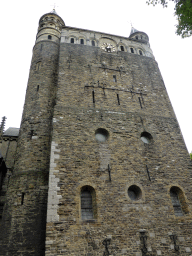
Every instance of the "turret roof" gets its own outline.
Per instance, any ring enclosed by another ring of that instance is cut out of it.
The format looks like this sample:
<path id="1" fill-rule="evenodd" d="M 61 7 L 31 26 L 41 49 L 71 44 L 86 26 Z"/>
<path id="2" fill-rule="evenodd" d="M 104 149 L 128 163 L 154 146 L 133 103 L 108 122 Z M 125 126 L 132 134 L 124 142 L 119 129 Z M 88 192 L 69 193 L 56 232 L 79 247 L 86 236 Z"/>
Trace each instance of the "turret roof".
<path id="1" fill-rule="evenodd" d="M 59 16 L 54 8 L 53 9 L 50 13 L 51 13 L 55 14 Z"/>
<path id="2" fill-rule="evenodd" d="M 131 29 L 130 35 L 136 32 L 140 32 L 138 30 L 133 27 Z"/>

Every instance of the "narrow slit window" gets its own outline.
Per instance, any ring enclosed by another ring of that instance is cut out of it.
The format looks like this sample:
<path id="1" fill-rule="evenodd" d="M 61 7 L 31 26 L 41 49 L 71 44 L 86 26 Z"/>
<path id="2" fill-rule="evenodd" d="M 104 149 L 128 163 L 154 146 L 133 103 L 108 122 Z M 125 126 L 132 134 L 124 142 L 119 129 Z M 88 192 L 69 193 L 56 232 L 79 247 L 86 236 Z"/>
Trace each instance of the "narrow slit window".
<path id="1" fill-rule="evenodd" d="M 52 38 L 52 36 L 50 35 L 48 35 L 48 39 L 51 40 Z"/>
<path id="2" fill-rule="evenodd" d="M 94 104 L 95 102 L 95 94 L 93 90 L 92 92 L 92 98 Z"/>
<path id="3" fill-rule="evenodd" d="M 39 90 L 39 85 L 37 85 L 37 93 Z"/>
<path id="4" fill-rule="evenodd" d="M 43 44 L 41 44 L 40 50 L 41 52 L 43 48 Z"/>
<path id="5" fill-rule="evenodd" d="M 119 94 L 117 94 L 117 97 L 118 105 L 120 105 L 120 101 Z"/>
<path id="6" fill-rule="evenodd" d="M 24 201 L 24 199 L 25 193 L 22 193 L 21 198 L 21 205 L 23 205 Z"/>
<path id="7" fill-rule="evenodd" d="M 96 41 L 92 40 L 92 46 L 95 46 L 95 42 Z"/>
<path id="8" fill-rule="evenodd" d="M 124 46 L 121 45 L 120 47 L 121 51 L 124 51 Z"/>
<path id="9" fill-rule="evenodd" d="M 134 37 L 138 40 L 138 36 Z"/>
<path id="10" fill-rule="evenodd" d="M 113 82 L 117 82 L 117 80 L 116 75 L 113 75 Z"/>
<path id="11" fill-rule="evenodd" d="M 82 44 L 84 44 L 84 39 L 80 39 L 80 44 L 84 45 Z"/>
<path id="12" fill-rule="evenodd" d="M 71 38 L 70 42 L 73 44 L 74 44 L 74 38 Z"/>
<path id="13" fill-rule="evenodd" d="M 131 46 L 130 51 L 131 49 L 131 53 L 134 53 L 134 50 Z"/>

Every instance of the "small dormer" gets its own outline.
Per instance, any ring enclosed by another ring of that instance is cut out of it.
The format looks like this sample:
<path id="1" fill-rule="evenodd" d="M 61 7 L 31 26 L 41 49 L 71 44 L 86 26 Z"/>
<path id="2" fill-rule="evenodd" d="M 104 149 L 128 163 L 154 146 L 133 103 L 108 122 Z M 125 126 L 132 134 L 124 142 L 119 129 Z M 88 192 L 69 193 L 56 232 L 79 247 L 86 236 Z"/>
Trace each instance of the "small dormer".
<path id="1" fill-rule="evenodd" d="M 132 27 L 131 32 L 129 38 L 130 40 L 137 41 L 141 43 L 145 43 L 145 44 L 149 43 L 149 38 L 147 34 L 143 32 L 139 31 Z"/>

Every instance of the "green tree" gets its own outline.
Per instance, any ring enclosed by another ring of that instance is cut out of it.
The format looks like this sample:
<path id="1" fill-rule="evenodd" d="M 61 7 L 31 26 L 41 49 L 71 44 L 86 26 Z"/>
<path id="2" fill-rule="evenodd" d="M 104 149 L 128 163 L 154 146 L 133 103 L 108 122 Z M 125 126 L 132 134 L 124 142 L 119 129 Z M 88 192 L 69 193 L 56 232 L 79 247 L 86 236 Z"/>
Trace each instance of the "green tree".
<path id="1" fill-rule="evenodd" d="M 176 16 L 178 20 L 178 24 L 176 26 L 176 33 L 177 35 L 181 35 L 182 38 L 188 37 L 192 35 L 192 0 L 151 0 L 147 0 L 147 4 L 151 4 L 155 6 L 157 4 L 162 4 L 164 8 L 168 6 L 168 1 L 173 1 L 175 4 L 175 9 L 174 7 L 175 12 L 175 16 Z"/>
<path id="2" fill-rule="evenodd" d="M 190 157 L 192 161 L 192 153 L 190 153 Z"/>

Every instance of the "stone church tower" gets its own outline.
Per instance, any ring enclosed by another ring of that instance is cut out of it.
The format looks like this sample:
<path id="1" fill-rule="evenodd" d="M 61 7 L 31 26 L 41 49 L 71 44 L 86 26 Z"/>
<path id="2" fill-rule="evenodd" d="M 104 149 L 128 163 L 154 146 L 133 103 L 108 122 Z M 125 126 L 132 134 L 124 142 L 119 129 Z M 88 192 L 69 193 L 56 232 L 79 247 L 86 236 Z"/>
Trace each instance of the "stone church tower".
<path id="1" fill-rule="evenodd" d="M 133 28 L 129 37 L 124 37 L 66 26 L 63 20 L 54 11 L 40 17 L 37 36 L 32 59 L 22 120 L 17 145 L 14 167 L 7 186 L 6 199 L 2 215 L 0 255 L 45 256 L 67 255 L 80 256 L 133 255 L 137 256 L 146 255 L 192 255 L 192 187 L 191 162 L 177 121 L 156 61 L 150 48 L 148 35 Z"/>

